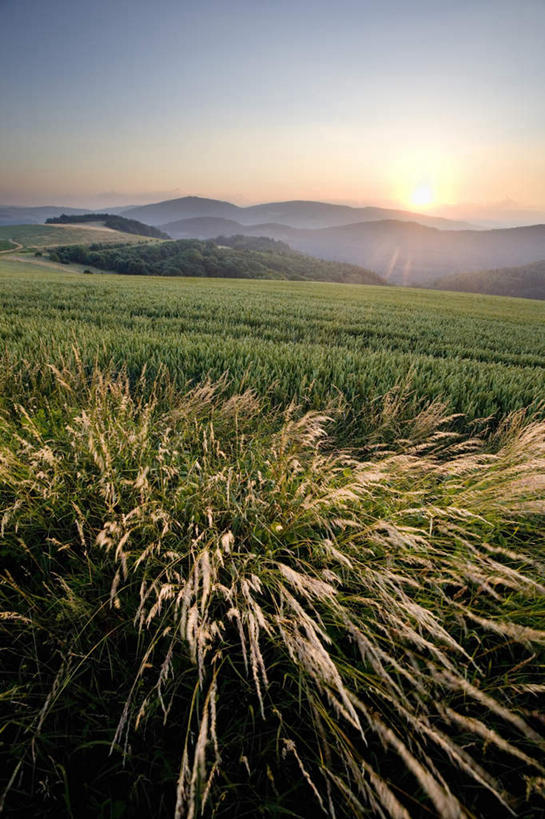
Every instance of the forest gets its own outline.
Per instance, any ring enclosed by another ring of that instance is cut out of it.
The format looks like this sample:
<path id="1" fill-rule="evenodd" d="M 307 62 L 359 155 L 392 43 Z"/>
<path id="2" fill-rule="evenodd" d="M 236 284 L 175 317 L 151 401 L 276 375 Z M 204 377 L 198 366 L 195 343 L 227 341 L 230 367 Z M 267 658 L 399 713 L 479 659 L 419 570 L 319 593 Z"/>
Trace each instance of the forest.
<path id="1" fill-rule="evenodd" d="M 345 263 L 319 260 L 292 250 L 284 243 L 261 237 L 254 238 L 238 236 L 214 241 L 188 240 L 169 241 L 160 243 L 116 246 L 102 244 L 66 246 L 57 247 L 49 253 L 50 260 L 67 264 L 76 263 L 106 271 L 132 275 L 176 276 L 327 281 L 357 284 L 385 284 L 377 274 L 363 268 Z"/>

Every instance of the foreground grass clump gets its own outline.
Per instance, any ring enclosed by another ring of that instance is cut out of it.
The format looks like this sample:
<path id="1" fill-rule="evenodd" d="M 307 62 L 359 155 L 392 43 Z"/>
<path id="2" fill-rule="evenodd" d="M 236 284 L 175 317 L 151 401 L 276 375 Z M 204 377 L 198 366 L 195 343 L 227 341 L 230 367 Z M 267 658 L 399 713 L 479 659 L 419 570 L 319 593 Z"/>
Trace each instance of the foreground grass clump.
<path id="1" fill-rule="evenodd" d="M 0 747 L 5 806 L 13 816 L 173 817 L 214 816 L 536 816 L 545 806 L 545 728 L 539 707 L 545 646 L 544 592 L 545 424 L 512 415 L 486 440 L 461 438 L 446 430 L 449 420 L 436 402 L 412 420 L 412 436 L 382 447 L 370 438 L 366 460 L 357 461 L 331 447 L 326 414 L 266 410 L 252 391 L 228 397 L 223 385 L 205 384 L 181 395 L 163 373 L 151 391 L 144 378 L 132 388 L 124 375 L 76 368 L 52 373 L 56 383 L 43 400 L 34 393 L 25 406 L 7 401 L 0 421 L 1 631 L 3 680 Z M 386 400 L 384 413 L 400 411 L 395 401 Z"/>

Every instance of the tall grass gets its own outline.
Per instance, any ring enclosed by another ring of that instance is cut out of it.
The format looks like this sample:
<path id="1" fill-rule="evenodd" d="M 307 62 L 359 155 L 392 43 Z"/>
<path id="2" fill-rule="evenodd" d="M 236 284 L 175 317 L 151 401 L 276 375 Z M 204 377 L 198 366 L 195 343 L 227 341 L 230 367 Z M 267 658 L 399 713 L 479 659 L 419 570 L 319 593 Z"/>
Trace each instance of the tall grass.
<path id="1" fill-rule="evenodd" d="M 12 816 L 175 817 L 326 816 L 439 817 L 537 816 L 545 807 L 545 728 L 540 706 L 545 637 L 544 597 L 545 425 L 518 412 L 484 439 L 455 436 L 444 407 L 436 401 L 414 417 L 402 436 L 383 445 L 380 430 L 392 430 L 403 407 L 393 394 L 377 410 L 365 457 L 357 460 L 328 441 L 329 413 L 268 409 L 251 390 L 229 397 L 225 382 L 204 384 L 182 394 L 164 371 L 151 388 L 144 377 L 133 387 L 124 374 L 77 366 L 52 371 L 47 400 L 29 388 L 26 402 L 7 401 L 0 421 L 1 627 L 3 677 L 1 754 L 5 808 Z M 32 374 L 19 371 L 2 377 L 31 385 Z"/>

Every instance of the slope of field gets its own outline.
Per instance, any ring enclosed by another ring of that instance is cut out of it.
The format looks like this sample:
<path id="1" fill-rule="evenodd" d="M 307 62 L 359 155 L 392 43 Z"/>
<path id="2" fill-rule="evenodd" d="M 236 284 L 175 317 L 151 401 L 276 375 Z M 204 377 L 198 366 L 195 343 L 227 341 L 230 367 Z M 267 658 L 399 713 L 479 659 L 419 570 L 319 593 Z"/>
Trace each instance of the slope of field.
<path id="1" fill-rule="evenodd" d="M 107 213 L 88 213 L 81 215 L 67 214 L 63 213 L 60 217 L 51 217 L 46 220 L 46 224 L 67 224 L 80 225 L 88 223 L 97 223 L 111 229 L 124 233 L 163 239 L 170 239 L 169 235 L 158 229 L 133 219 L 128 219 L 120 215 Z"/>
<path id="2" fill-rule="evenodd" d="M 65 267 L 55 271 L 4 256 L 0 260 L 0 641 L 2 645 L 0 779 L 6 815 L 18 819 L 177 817 L 299 817 L 421 819 L 537 817 L 543 815 L 545 738 L 541 709 L 545 637 L 543 566 L 545 559 L 545 425 L 542 406 L 503 417 L 545 395 L 545 303 L 495 297 L 319 283 L 81 275 Z"/>
<path id="3" fill-rule="evenodd" d="M 479 271 L 445 276 L 433 285 L 439 289 L 457 291 L 518 297 L 533 299 L 545 299 L 545 261 L 540 261 L 533 264 L 516 267 Z"/>
<path id="4" fill-rule="evenodd" d="M 75 226 L 69 225 L 26 225 L 8 225 L 0 227 L 0 240 L 12 240 L 20 244 L 25 248 L 39 248 L 50 247 L 62 244 L 78 244 L 136 242 L 149 241 L 146 237 L 138 236 L 133 236 L 96 225 Z"/>
<path id="5" fill-rule="evenodd" d="M 92 247 L 74 246 L 60 246 L 51 251 L 49 255 L 52 260 L 86 265 L 102 270 L 125 274 L 270 279 L 333 281 L 360 284 L 384 284 L 383 280 L 373 272 L 357 266 L 320 260 L 292 251 L 287 245 L 264 237 L 251 239 L 239 235 L 237 247 L 228 247 L 232 240 L 224 239 L 225 244 L 192 240 L 169 241 L 151 245 L 130 245 L 110 247 L 96 245 Z"/>

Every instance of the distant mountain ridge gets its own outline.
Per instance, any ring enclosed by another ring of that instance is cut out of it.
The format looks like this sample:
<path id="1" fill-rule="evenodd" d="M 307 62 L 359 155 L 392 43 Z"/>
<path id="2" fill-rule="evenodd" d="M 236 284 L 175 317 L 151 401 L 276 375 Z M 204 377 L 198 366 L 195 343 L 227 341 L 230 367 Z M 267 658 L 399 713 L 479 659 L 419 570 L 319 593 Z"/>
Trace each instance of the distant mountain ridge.
<path id="1" fill-rule="evenodd" d="M 242 207 L 225 201 L 193 196 L 187 196 L 146 205 L 102 208 L 98 210 L 121 215 L 157 227 L 166 223 L 183 219 L 207 217 L 231 219 L 245 226 L 272 222 L 303 229 L 333 227 L 356 222 L 395 219 L 402 221 L 416 221 L 426 225 L 449 230 L 473 227 L 464 222 L 401 210 L 375 207 L 358 207 L 303 200 L 259 204 L 254 206 Z M 78 215 L 89 213 L 89 209 L 49 206 L 16 206 L 0 205 L 0 225 L 15 224 L 39 224 L 50 218 L 58 217 L 63 214 Z"/>
<path id="2" fill-rule="evenodd" d="M 243 207 L 224 201 L 190 196 L 142 206 L 128 208 L 122 211 L 123 215 L 157 226 L 183 219 L 209 217 L 231 219 L 245 226 L 272 222 L 303 229 L 315 229 L 338 226 L 357 222 L 396 219 L 402 221 L 417 221 L 428 226 L 452 230 L 472 227 L 467 223 L 401 210 L 373 207 L 354 207 L 316 201 L 298 200 L 269 203 Z"/>

